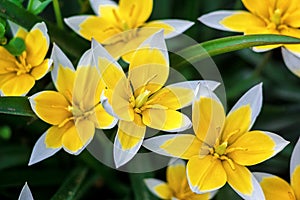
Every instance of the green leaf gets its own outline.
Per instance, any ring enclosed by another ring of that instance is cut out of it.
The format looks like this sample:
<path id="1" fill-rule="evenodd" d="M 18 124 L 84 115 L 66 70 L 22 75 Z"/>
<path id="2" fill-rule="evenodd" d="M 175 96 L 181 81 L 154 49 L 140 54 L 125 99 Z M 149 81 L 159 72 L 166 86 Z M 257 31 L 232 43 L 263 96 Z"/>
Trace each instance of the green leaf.
<path id="1" fill-rule="evenodd" d="M 27 10 L 35 15 L 37 15 L 43 11 L 49 4 L 50 2 L 51 4 L 52 0 L 47 0 L 43 1 L 37 0 L 30 0 L 28 4 Z"/>
<path id="2" fill-rule="evenodd" d="M 186 60 L 178 60 L 178 62 L 174 62 L 174 68 L 178 67 L 187 63 L 187 62 L 194 63 L 208 57 L 226 53 L 251 47 L 275 44 L 300 44 L 300 39 L 292 37 L 279 35 L 267 34 L 260 35 L 253 35 L 233 36 L 207 41 L 199 44 L 188 47 L 176 53 Z"/>
<path id="3" fill-rule="evenodd" d="M 31 109 L 29 102 L 27 97 L 0 97 L 0 113 L 10 114 L 17 115 L 34 117 L 36 116 Z"/>
<path id="4" fill-rule="evenodd" d="M 23 165 L 28 163 L 29 155 L 30 150 L 27 147 L 18 145 L 14 145 L 10 144 L 9 146 L 2 145 L 0 149 L 0 170 L 7 169 L 17 166 Z"/>
<path id="5" fill-rule="evenodd" d="M 87 175 L 88 169 L 85 167 L 80 166 L 72 170 L 68 177 L 55 194 L 51 199 L 52 200 L 70 200 L 74 199 L 79 191 L 79 189 Z"/>
<path id="6" fill-rule="evenodd" d="M 20 56 L 22 53 L 26 48 L 26 47 L 25 43 L 23 39 L 18 37 L 14 37 L 16 38 L 11 39 L 8 44 L 4 46 L 12 55 L 16 56 Z"/>
<path id="7" fill-rule="evenodd" d="M 24 0 L 8 0 L 17 6 L 21 8 L 24 6 L 22 4 Z"/>

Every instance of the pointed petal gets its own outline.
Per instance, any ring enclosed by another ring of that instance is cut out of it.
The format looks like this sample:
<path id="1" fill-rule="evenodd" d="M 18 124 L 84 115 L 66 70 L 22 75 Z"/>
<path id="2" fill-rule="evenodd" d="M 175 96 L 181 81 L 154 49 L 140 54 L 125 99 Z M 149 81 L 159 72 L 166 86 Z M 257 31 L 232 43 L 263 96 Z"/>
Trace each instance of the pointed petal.
<path id="1" fill-rule="evenodd" d="M 224 109 L 222 105 L 217 99 L 205 97 L 199 97 L 201 98 L 194 102 L 193 107 L 192 119 L 193 123 L 193 128 L 195 133 L 197 137 L 201 141 L 203 141 L 210 146 L 214 146 L 215 143 L 217 138 L 219 137 L 222 132 L 225 121 L 225 114 Z"/>
<path id="2" fill-rule="evenodd" d="M 29 187 L 28 186 L 27 182 L 26 182 L 21 191 L 19 196 L 18 200 L 33 200 L 33 197 Z"/>
<path id="3" fill-rule="evenodd" d="M 279 177 L 275 176 L 271 174 L 258 172 L 254 172 L 253 174 L 260 184 L 264 193 L 266 199 L 278 200 L 289 199 L 297 199 L 295 196 L 294 192 L 290 185 L 286 181 Z"/>
<path id="4" fill-rule="evenodd" d="M 81 126 L 82 125 L 77 123 L 76 126 L 74 124 L 67 129 L 64 133 L 63 137 L 62 138 L 62 143 L 63 149 L 67 152 L 71 154 L 78 155 L 84 148 L 89 141 L 85 141 L 88 140 L 90 138 L 91 132 L 91 126 L 93 126 L 89 123 L 86 125 L 85 123 Z M 86 135 L 82 134 L 82 135 L 79 135 L 78 129 L 82 133 L 82 129 L 86 128 L 87 130 Z M 82 120 L 85 122 L 88 120 Z"/>
<path id="5" fill-rule="evenodd" d="M 11 69 L 17 68 L 16 63 L 17 60 L 16 60 L 15 56 L 14 56 L 7 50 L 2 46 L 0 46 L 0 74 L 5 74 L 10 72 L 6 69 L 9 68 L 13 68 Z"/>
<path id="6" fill-rule="evenodd" d="M 46 24 L 43 22 L 39 23 L 37 23 L 31 30 L 26 37 L 25 41 L 26 47 L 26 52 L 27 54 L 26 61 L 33 66 L 35 66 L 40 65 L 43 61 L 48 51 L 49 45 L 49 36 L 48 36 Z"/>
<path id="7" fill-rule="evenodd" d="M 245 166 L 254 165 L 264 161 L 270 158 L 275 155 L 283 149 L 289 142 L 288 142 L 278 135 L 273 133 L 260 131 L 252 131 L 244 134 L 236 140 L 233 144 L 229 146 L 228 150 L 234 150 L 226 155 L 237 163 Z"/>
<path id="8" fill-rule="evenodd" d="M 213 81 L 183 81 L 185 82 L 181 82 L 169 85 L 163 88 L 157 92 L 151 97 L 149 98 L 148 102 L 154 105 L 155 104 L 161 105 L 169 108 L 175 110 L 188 106 L 191 104 L 195 97 L 196 90 L 199 84 L 203 84 L 206 85 L 213 90 L 219 85 L 217 82 Z"/>
<path id="9" fill-rule="evenodd" d="M 99 16 L 102 14 L 98 12 L 100 11 L 100 8 L 98 7 L 103 6 L 117 6 L 117 5 L 114 1 L 110 0 L 89 0 L 91 6 L 94 12 Z"/>
<path id="10" fill-rule="evenodd" d="M 118 120 L 114 117 L 109 114 L 106 111 L 100 103 L 95 109 L 95 118 L 96 116 L 95 122 L 98 122 L 94 124 L 98 125 L 96 127 L 96 128 L 105 129 L 110 129 L 114 127 L 117 124 Z"/>
<path id="11" fill-rule="evenodd" d="M 160 180 L 152 178 L 146 178 L 148 179 L 144 179 L 144 181 L 148 189 L 154 194 L 158 197 L 162 199 L 171 199 L 172 197 L 172 191 L 166 183 Z"/>
<path id="12" fill-rule="evenodd" d="M 13 22 L 9 20 L 7 20 L 7 21 L 9 25 L 10 30 L 13 36 L 17 36 L 23 39 L 24 39 L 28 31 L 24 28 Z M 19 31 L 24 33 L 26 34 L 22 35 L 24 34 L 21 35 L 18 35 L 18 33 Z M 21 30 L 22 28 L 22 31 Z"/>
<path id="13" fill-rule="evenodd" d="M 194 99 L 195 95 L 193 90 L 181 87 L 175 87 L 170 85 L 161 89 L 150 97 L 147 102 L 151 105 L 158 105 L 162 106 L 167 109 L 177 110 L 190 105 Z"/>
<path id="14" fill-rule="evenodd" d="M 93 38 L 92 43 L 92 49 L 94 62 L 95 62 L 97 67 L 99 68 L 101 73 L 104 73 L 105 70 L 108 70 L 108 68 L 114 68 L 114 72 L 117 77 L 115 78 L 119 79 L 121 77 L 125 76 L 125 75 L 122 68 L 119 64 L 109 53 L 102 45 L 95 40 Z M 109 82 L 109 78 L 105 81 Z M 108 87 L 112 88 L 115 86 L 110 86 Z"/>
<path id="15" fill-rule="evenodd" d="M 77 133 L 81 143 L 82 143 L 83 147 L 87 146 L 93 138 L 94 137 L 95 129 L 95 124 L 91 121 L 87 119 L 78 119 L 80 120 L 76 120 L 75 124 L 76 130 Z M 78 151 L 80 150 L 80 149 L 73 151 L 72 149 L 72 152 L 75 152 L 75 155 L 78 155 Z M 71 142 L 73 141 L 71 140 L 73 139 L 69 138 Z M 64 140 L 67 140 L 65 137 Z M 64 144 L 66 144 L 65 142 Z M 71 149 L 70 147 L 69 149 Z"/>
<path id="16" fill-rule="evenodd" d="M 244 134 L 250 129 L 251 117 L 252 111 L 250 105 L 244 105 L 231 112 L 226 118 L 225 126 L 224 128 L 222 136 L 222 141 L 228 141 L 228 144 L 231 144 Z"/>
<path id="17" fill-rule="evenodd" d="M 265 199 L 263 191 L 258 182 L 247 168 L 243 166 L 236 164 L 234 164 L 235 169 L 232 169 L 230 165 L 227 161 L 223 161 L 223 166 L 226 171 L 228 184 L 244 199 L 255 200 L 260 199 L 258 200 L 263 200 Z"/>
<path id="18" fill-rule="evenodd" d="M 163 32 L 161 31 L 156 33 L 142 43 L 132 56 L 131 61 L 129 67 L 129 74 L 128 76 L 131 82 L 134 91 L 137 92 L 136 90 L 147 85 L 154 87 L 152 90 L 148 89 L 153 93 L 164 85 L 169 75 L 169 60 L 165 42 L 163 36 Z"/>
<path id="19" fill-rule="evenodd" d="M 272 6 L 267 4 L 269 3 L 267 2 L 263 2 L 259 0 L 242 0 L 242 1 L 244 5 L 249 11 L 255 15 L 260 17 L 263 18 L 268 18 L 269 16 L 269 10 L 268 8 Z"/>
<path id="20" fill-rule="evenodd" d="M 47 148 L 45 142 L 45 137 L 46 139 L 47 130 L 38 140 L 35 144 L 31 154 L 30 159 L 28 164 L 29 166 L 41 161 L 49 157 L 50 157 L 60 150 L 62 148 Z"/>
<path id="21" fill-rule="evenodd" d="M 57 125 L 61 123 L 67 119 L 67 118 L 72 117 L 72 113 L 68 111 L 69 102 L 66 99 L 63 95 L 57 92 L 53 91 L 45 91 L 37 93 L 36 94 L 28 98 L 32 109 L 39 118 L 48 123 L 53 125 Z"/>
<path id="22" fill-rule="evenodd" d="M 54 44 L 53 47 L 51 55 L 51 59 L 53 60 L 54 66 L 52 71 L 51 72 L 52 79 L 54 84 L 58 91 L 62 92 L 66 98 L 67 96 L 69 101 L 71 101 L 72 91 L 73 93 L 73 87 L 75 76 L 75 70 L 71 62 L 56 44 Z"/>
<path id="23" fill-rule="evenodd" d="M 45 59 L 41 64 L 37 66 L 32 69 L 30 74 L 36 79 L 34 80 L 38 80 L 45 76 L 46 74 L 49 70 L 51 66 L 53 61 L 50 59 Z"/>
<path id="24" fill-rule="evenodd" d="M 291 157 L 290 169 L 290 173 L 291 185 L 295 192 L 296 199 L 300 199 L 300 155 L 300 139 L 298 139 L 298 141 L 295 146 Z"/>
<path id="25" fill-rule="evenodd" d="M 197 19 L 199 20 L 199 21 L 207 26 L 217 29 L 227 31 L 232 31 L 231 29 L 227 27 L 220 23 L 223 19 L 229 16 L 231 16 L 239 12 L 237 11 L 232 11 L 220 10 L 222 11 L 217 11 L 211 12 L 207 14 L 203 15 Z"/>
<path id="26" fill-rule="evenodd" d="M 109 44 L 118 42 L 120 39 L 119 37 L 115 37 L 120 31 L 117 20 L 116 19 L 113 14 L 115 10 L 115 6 L 101 6 L 101 10 L 102 16 L 100 17 L 92 15 L 85 15 L 75 16 L 64 19 L 65 23 L 74 31 L 79 35 L 84 38 L 90 41 L 91 41 L 93 37 L 94 39 L 103 44 Z M 98 25 L 101 24 L 101 26 Z"/>
<path id="27" fill-rule="evenodd" d="M 253 14 L 245 11 L 237 11 L 231 15 L 226 17 L 220 21 L 220 24 L 231 30 L 231 31 L 242 32 L 246 34 L 257 34 L 262 33 L 260 34 L 266 33 L 271 31 L 271 32 L 275 33 L 277 31 L 267 30 L 265 21 Z M 243 22 L 247 21 L 247 23 Z"/>
<path id="28" fill-rule="evenodd" d="M 115 164 L 117 168 L 125 164 L 133 158 L 138 151 L 143 141 L 145 134 L 146 130 L 146 126 L 142 125 L 139 125 L 134 122 L 119 121 L 119 126 L 117 134 L 115 138 L 114 145 L 114 158 Z"/>
<path id="29" fill-rule="evenodd" d="M 153 0 L 142 0 L 144 1 L 136 0 L 120 0 L 119 4 L 119 8 L 120 16 L 122 16 L 123 20 L 127 22 L 129 27 L 131 28 L 135 28 L 143 24 L 150 16 L 152 12 L 153 4 Z"/>
<path id="30" fill-rule="evenodd" d="M 186 164 L 183 160 L 179 159 L 173 159 L 175 158 L 171 159 L 166 171 L 167 181 L 169 186 L 172 190 L 173 191 L 178 191 L 178 192 L 183 190 L 183 187 L 186 183 L 187 185 L 186 170 Z"/>
<path id="31" fill-rule="evenodd" d="M 164 30 L 164 35 L 165 39 L 168 39 L 176 36 L 182 33 L 193 25 L 194 25 L 194 22 L 189 21 L 185 20 L 171 19 L 168 19 L 164 20 L 158 20 L 149 22 L 144 25 L 144 27 L 150 27 L 159 28 L 163 28 Z"/>
<path id="32" fill-rule="evenodd" d="M 180 158 L 184 159 L 188 159 L 192 157 L 192 156 L 199 155 L 200 153 L 200 148 L 202 144 L 194 135 L 190 134 L 167 134 L 169 135 L 164 135 L 151 138 L 144 141 L 143 146 L 148 149 L 152 151 L 162 155 Z"/>
<path id="33" fill-rule="evenodd" d="M 33 86 L 34 86 L 35 82 L 34 78 L 28 74 L 23 74 L 21 75 L 12 77 L 12 78 L 8 80 L 3 84 L 1 88 L 1 92 L 6 96 L 25 96 L 30 90 Z"/>
<path id="34" fill-rule="evenodd" d="M 98 86 L 100 85 L 100 81 L 101 77 L 100 72 L 93 61 L 93 57 L 92 52 L 93 51 L 89 50 L 84 53 L 79 62 L 76 71 L 75 76 L 74 87 L 72 92 L 73 96 L 72 100 L 73 104 L 77 106 L 86 111 L 92 111 L 94 110 L 94 106 L 98 104 L 100 101 L 100 96 L 102 92 L 103 91 L 98 91 Z"/>
<path id="35" fill-rule="evenodd" d="M 251 128 L 255 121 L 261 109 L 262 105 L 262 97 L 263 99 L 262 92 L 262 83 L 260 83 L 248 90 L 238 101 L 231 110 L 228 115 L 229 115 L 233 112 L 239 108 L 243 106 L 248 105 L 251 107 L 251 122 L 250 126 L 248 130 Z"/>
<path id="36" fill-rule="evenodd" d="M 280 49 L 282 50 L 282 54 L 285 65 L 287 66 L 289 70 L 299 77 L 300 77 L 300 64 L 299 66 L 300 61 L 300 57 L 297 56 L 285 48 Z"/>
<path id="37" fill-rule="evenodd" d="M 169 110 L 161 109 L 157 109 L 153 108 L 155 109 L 148 109 L 142 112 L 142 118 L 143 122 L 145 125 L 158 130 L 161 130 L 169 132 L 179 132 L 187 129 L 191 127 L 193 125 L 192 124 L 189 118 L 185 115 L 177 111 L 172 110 L 168 109 Z"/>
<path id="38" fill-rule="evenodd" d="M 209 155 L 202 158 L 198 157 L 200 156 L 195 156 L 190 159 L 189 160 L 187 164 L 187 177 L 190 187 L 192 191 L 198 194 L 200 194 L 216 190 L 220 188 L 225 185 L 227 178 L 226 173 L 224 169 L 220 160 L 213 157 L 214 156 Z M 213 179 L 208 177 L 214 177 Z M 198 167 L 201 166 L 201 168 Z"/>

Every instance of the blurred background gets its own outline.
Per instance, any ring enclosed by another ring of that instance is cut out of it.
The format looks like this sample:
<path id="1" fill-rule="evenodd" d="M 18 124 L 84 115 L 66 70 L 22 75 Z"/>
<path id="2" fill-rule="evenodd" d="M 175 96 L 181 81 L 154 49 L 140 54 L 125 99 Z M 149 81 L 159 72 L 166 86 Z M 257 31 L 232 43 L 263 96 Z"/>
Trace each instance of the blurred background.
<path id="1" fill-rule="evenodd" d="M 79 199 L 128 200 L 132 199 L 141 200 L 153 200 L 158 199 L 148 191 L 143 182 L 143 178 L 154 177 L 165 181 L 165 168 L 149 173 L 134 174 L 117 171 L 104 165 L 91 156 L 86 149 L 78 156 L 73 156 L 63 151 L 41 162 L 29 167 L 27 166 L 32 148 L 39 137 L 50 126 L 37 118 L 12 115 L 0 114 L 0 199 L 17 199 L 23 185 L 27 181 L 35 199 L 41 200 L 46 199 Z M 289 181 L 289 168 L 290 156 L 294 146 L 300 135 L 299 127 L 300 119 L 300 80 L 287 69 L 282 60 L 280 49 L 276 49 L 270 52 L 258 54 L 248 49 L 238 51 L 212 57 L 218 67 L 223 79 L 226 91 L 228 108 L 232 107 L 242 94 L 257 83 L 263 82 L 263 108 L 252 129 L 267 130 L 278 134 L 291 142 L 284 150 L 271 159 L 258 165 L 249 167 L 251 171 L 258 171 L 271 173 L 279 176 Z M 237 34 L 209 28 L 197 21 L 198 17 L 208 12 L 219 10 L 231 10 L 244 9 L 240 0 L 200 0 L 190 0 L 186 1 L 178 0 L 154 0 L 153 12 L 149 20 L 174 18 L 194 21 L 195 25 L 184 33 L 200 43 L 210 40 Z M 94 14 L 87 0 L 59 0 L 62 17 L 68 17 L 80 14 Z M 89 42 L 81 38 L 64 25 L 63 34 L 72 35 L 72 39 L 64 38 L 66 44 L 73 43 L 72 49 L 65 51 L 67 55 L 76 67 L 79 58 L 76 54 L 82 53 L 89 48 Z M 35 85 L 28 96 L 46 88 L 53 89 L 50 73 Z M 225 199 L 240 199 L 230 187 L 227 185 L 217 193 L 214 199 L 218 200 Z M 51 22 L 55 25 L 55 17 L 52 3 L 51 2 L 39 16 L 45 20 Z M 187 68 L 181 71 L 188 80 L 198 78 Z M 7 31 L 7 38 L 11 37 Z M 22 3 L 26 6 L 26 0 Z M 61 34 L 62 38 L 67 36 Z"/>

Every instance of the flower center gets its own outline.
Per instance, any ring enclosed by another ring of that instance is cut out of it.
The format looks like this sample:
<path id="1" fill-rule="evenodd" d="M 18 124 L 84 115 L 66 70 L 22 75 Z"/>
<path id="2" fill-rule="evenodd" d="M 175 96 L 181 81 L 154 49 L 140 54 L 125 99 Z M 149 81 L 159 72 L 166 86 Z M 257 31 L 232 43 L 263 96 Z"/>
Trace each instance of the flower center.
<path id="1" fill-rule="evenodd" d="M 228 145 L 228 141 L 232 136 L 237 134 L 240 130 L 238 129 L 228 134 L 227 138 L 220 144 L 220 141 L 218 137 L 216 141 L 214 147 L 210 147 L 209 150 L 210 153 L 214 158 L 219 159 L 223 161 L 228 161 L 229 164 L 234 171 L 235 168 L 234 162 L 229 156 L 228 158 L 228 154 L 234 151 L 243 151 L 247 150 L 247 149 L 240 147 L 230 147 L 230 145 Z"/>
<path id="2" fill-rule="evenodd" d="M 130 101 L 131 105 L 132 105 L 135 112 L 139 114 L 144 110 L 143 107 L 148 100 L 148 99 L 150 95 L 151 91 L 147 90 L 142 90 L 140 94 L 135 98 L 134 96 L 131 97 L 129 101 Z"/>
<path id="3" fill-rule="evenodd" d="M 16 62 L 15 60 L 16 67 L 7 67 L 6 70 L 12 72 L 16 72 L 16 75 L 20 75 L 30 73 L 30 72 L 32 68 L 31 64 L 28 64 L 26 61 L 26 51 L 24 51 L 20 56 L 16 57 Z"/>

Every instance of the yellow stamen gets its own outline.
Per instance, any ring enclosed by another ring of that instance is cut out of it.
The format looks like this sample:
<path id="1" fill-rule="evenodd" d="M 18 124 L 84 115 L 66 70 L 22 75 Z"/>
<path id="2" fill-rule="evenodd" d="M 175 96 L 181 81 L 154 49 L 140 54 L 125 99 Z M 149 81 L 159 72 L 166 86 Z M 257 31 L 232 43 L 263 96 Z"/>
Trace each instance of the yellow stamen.
<path id="1" fill-rule="evenodd" d="M 228 161 L 229 164 L 233 171 L 234 169 L 235 171 L 235 166 L 233 161 L 229 158 L 225 156 L 221 156 L 220 159 L 223 160 Z"/>
<path id="2" fill-rule="evenodd" d="M 276 9 L 274 13 L 271 17 L 271 21 L 277 26 L 279 26 L 281 23 L 281 19 L 282 11 L 280 9 Z"/>
<path id="3" fill-rule="evenodd" d="M 135 108 L 139 108 L 145 104 L 148 99 L 151 92 L 152 91 L 146 90 L 145 91 L 140 93 L 136 99 L 135 102 Z"/>
<path id="4" fill-rule="evenodd" d="M 227 142 L 223 142 L 222 144 L 215 147 L 214 149 L 215 153 L 216 153 L 221 156 L 221 155 L 225 154 L 228 143 Z"/>

